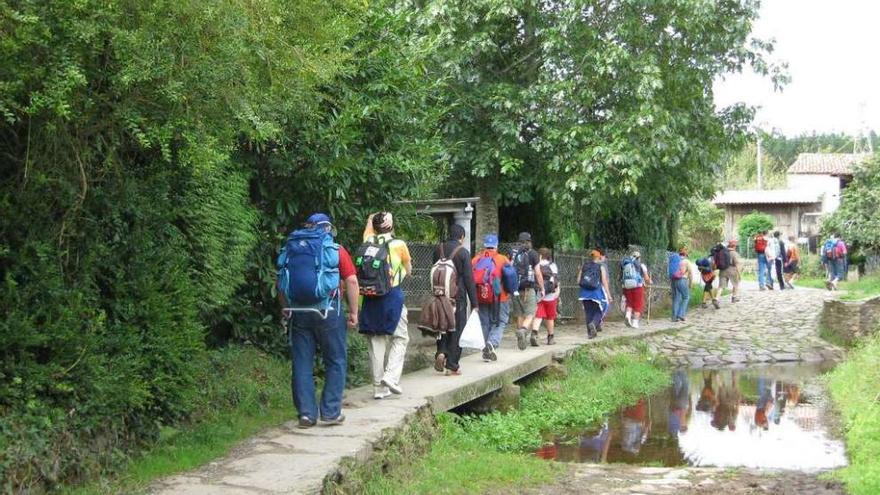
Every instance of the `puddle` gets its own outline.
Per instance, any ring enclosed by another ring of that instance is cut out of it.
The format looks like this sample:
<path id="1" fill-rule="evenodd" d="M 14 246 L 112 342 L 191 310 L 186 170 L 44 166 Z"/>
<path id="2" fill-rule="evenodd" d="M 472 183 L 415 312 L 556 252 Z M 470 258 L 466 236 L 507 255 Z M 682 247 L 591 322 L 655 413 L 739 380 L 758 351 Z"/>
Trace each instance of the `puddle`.
<path id="1" fill-rule="evenodd" d="M 548 438 L 548 443 L 536 452 L 539 457 L 568 462 L 588 462 L 629 463 L 668 466 L 703 466 L 811 470 L 828 469 L 843 466 L 846 462 L 844 443 L 832 435 L 824 419 L 825 403 L 824 391 L 814 378 L 829 367 L 797 365 L 735 370 L 678 370 L 673 373 L 672 386 L 660 393 L 644 398 L 608 417 L 599 427 Z"/>

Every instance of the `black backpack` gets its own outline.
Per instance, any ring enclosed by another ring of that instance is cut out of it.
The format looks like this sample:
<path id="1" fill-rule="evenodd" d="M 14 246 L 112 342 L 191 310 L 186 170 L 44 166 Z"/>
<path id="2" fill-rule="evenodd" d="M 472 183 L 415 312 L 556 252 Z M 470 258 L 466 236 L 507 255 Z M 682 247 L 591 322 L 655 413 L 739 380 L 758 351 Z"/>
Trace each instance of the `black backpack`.
<path id="1" fill-rule="evenodd" d="M 725 270 L 731 266 L 731 261 L 729 249 L 718 243 L 712 251 L 714 264 L 716 269 L 721 270 Z"/>
<path id="2" fill-rule="evenodd" d="M 550 294 L 556 291 L 559 284 L 557 275 L 552 271 L 551 266 L 548 264 L 540 267 L 542 275 L 544 286 L 545 294 L 549 295 Z"/>
<path id="3" fill-rule="evenodd" d="M 355 263 L 360 294 L 366 297 L 382 297 L 392 290 L 392 277 L 390 261 L 390 253 L 387 242 L 377 237 L 371 237 L 362 244 L 356 254 Z"/>
<path id="4" fill-rule="evenodd" d="M 588 261 L 582 266 L 581 273 L 581 277 L 579 284 L 581 288 L 589 290 L 594 290 L 601 287 L 601 265 L 593 261 Z"/>
<path id="5" fill-rule="evenodd" d="M 534 276 L 533 267 L 530 262 L 529 249 L 524 247 L 513 248 L 511 252 L 511 259 L 514 266 L 516 268 L 519 288 L 521 290 L 531 287 L 534 281 Z"/>

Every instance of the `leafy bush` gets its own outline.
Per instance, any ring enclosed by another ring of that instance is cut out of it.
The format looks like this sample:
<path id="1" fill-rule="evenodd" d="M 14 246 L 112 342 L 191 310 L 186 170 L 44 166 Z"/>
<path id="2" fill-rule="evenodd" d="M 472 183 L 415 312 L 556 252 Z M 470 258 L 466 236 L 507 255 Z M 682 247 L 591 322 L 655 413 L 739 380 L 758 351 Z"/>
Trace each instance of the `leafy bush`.
<path id="1" fill-rule="evenodd" d="M 724 218 L 724 211 L 709 201 L 700 201 L 695 203 L 682 215 L 680 229 L 680 237 L 693 251 L 707 251 L 713 245 L 721 240 Z"/>
<path id="2" fill-rule="evenodd" d="M 773 229 L 774 225 L 772 216 L 754 211 L 753 212 L 741 218 L 738 224 L 738 230 L 737 232 L 740 238 L 748 238 L 753 236 L 766 230 L 768 231 Z"/>

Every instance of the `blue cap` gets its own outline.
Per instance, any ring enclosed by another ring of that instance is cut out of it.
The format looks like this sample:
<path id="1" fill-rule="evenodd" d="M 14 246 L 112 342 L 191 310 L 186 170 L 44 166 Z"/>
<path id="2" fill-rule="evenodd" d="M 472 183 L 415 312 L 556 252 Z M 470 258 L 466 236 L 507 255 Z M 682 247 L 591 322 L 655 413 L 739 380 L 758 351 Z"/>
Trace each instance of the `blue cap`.
<path id="1" fill-rule="evenodd" d="M 332 223 L 330 218 L 327 214 L 321 213 L 314 213 L 305 221 L 308 223 L 317 225 L 323 223 Z"/>
<path id="2" fill-rule="evenodd" d="M 483 244 L 485 248 L 497 248 L 499 243 L 497 234 L 487 234 L 484 238 Z"/>

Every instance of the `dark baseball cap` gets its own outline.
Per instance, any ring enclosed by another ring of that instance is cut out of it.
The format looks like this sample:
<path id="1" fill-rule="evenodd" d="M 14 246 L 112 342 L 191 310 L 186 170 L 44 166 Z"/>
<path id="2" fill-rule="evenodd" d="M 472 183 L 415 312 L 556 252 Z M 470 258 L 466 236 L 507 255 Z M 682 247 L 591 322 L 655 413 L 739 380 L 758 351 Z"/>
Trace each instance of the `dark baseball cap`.
<path id="1" fill-rule="evenodd" d="M 529 232 L 521 232 L 518 236 L 518 241 L 523 242 L 532 240 L 531 235 Z"/>

